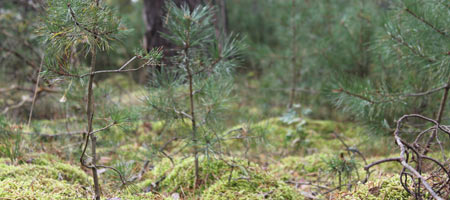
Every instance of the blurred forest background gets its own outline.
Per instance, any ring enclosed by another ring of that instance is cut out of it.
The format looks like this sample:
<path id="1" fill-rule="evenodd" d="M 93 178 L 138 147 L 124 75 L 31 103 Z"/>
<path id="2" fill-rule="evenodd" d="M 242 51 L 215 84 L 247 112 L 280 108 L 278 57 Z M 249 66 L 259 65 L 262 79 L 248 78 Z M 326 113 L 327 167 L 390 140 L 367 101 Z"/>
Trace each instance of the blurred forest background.
<path id="1" fill-rule="evenodd" d="M 450 2 L 442 0 L 172 0 L 1 0 L 0 5 L 0 114 L 0 199 L 81 199 L 90 197 L 112 199 L 447 199 L 450 193 L 450 164 L 449 160 L 450 124 L 448 97 L 450 86 Z"/>

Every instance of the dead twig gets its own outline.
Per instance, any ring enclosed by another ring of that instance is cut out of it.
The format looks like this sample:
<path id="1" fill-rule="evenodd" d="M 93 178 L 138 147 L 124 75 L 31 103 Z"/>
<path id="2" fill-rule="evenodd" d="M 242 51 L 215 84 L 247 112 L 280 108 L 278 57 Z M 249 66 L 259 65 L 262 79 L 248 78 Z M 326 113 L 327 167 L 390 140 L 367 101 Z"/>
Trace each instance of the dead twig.
<path id="1" fill-rule="evenodd" d="M 22 98 L 20 102 L 14 105 L 10 106 L 9 106 L 5 108 L 4 109 L 1 114 L 5 114 L 10 111 L 10 110 L 19 108 L 23 106 L 26 102 L 31 102 L 32 100 L 30 96 L 22 96 Z"/>
<path id="2" fill-rule="evenodd" d="M 394 133 L 395 143 L 399 146 L 400 150 L 400 157 L 392 158 L 385 159 L 377 161 L 368 165 L 364 168 L 368 173 L 370 168 L 376 165 L 387 162 L 399 162 L 403 167 L 403 168 L 400 174 L 400 179 L 403 186 L 407 192 L 413 195 L 417 198 L 421 198 L 421 186 L 423 186 L 434 199 L 443 200 L 443 199 L 436 191 L 440 193 L 442 189 L 450 182 L 450 174 L 445 165 L 435 159 L 422 154 L 416 147 L 421 147 L 416 143 L 418 139 L 415 140 L 414 145 L 412 145 L 401 139 L 400 134 L 400 130 L 403 122 L 409 118 L 416 118 L 430 122 L 434 124 L 435 129 L 439 129 L 449 135 L 450 135 L 450 131 L 447 127 L 442 125 L 437 121 L 418 114 L 412 114 L 408 115 L 404 115 L 397 121 L 397 125 Z M 423 170 L 422 160 L 428 160 L 436 164 L 440 169 L 444 171 L 447 176 L 447 181 L 442 182 L 441 184 L 437 183 L 429 184 L 426 178 L 422 174 Z M 407 177 L 415 178 L 419 181 L 414 184 L 415 189 L 414 192 L 410 190 L 407 181 Z M 423 133 L 433 129 L 429 128 L 420 133 L 417 137 L 421 137 Z M 410 165 L 409 162 L 414 162 L 417 164 L 415 168 Z M 410 157 L 410 150 L 415 156 Z M 438 187 L 438 190 L 433 188 Z M 429 144 L 429 141 L 426 142 Z"/>
<path id="3" fill-rule="evenodd" d="M 35 86 L 33 98 L 30 110 L 27 126 L 30 126 L 31 121 L 34 107 L 36 99 L 38 93 L 38 89 L 41 75 L 40 77 L 40 75 L 42 68 L 44 60 L 44 56 L 45 56 L 44 54 L 41 58 L 41 61 L 37 76 L 37 80 Z"/>

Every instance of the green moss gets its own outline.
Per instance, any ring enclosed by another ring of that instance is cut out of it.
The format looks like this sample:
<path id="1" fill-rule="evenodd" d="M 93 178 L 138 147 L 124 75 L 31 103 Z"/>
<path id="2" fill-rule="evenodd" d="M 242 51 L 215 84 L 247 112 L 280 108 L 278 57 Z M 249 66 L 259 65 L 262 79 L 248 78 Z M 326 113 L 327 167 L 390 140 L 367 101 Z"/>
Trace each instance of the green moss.
<path id="1" fill-rule="evenodd" d="M 343 192 L 337 195 L 336 199 L 345 200 L 408 200 L 412 198 L 402 186 L 399 180 L 398 176 L 394 176 L 390 177 L 388 176 L 378 177 L 375 181 L 370 181 L 363 185 L 358 185 L 353 191 L 347 192 Z"/>
<path id="2" fill-rule="evenodd" d="M 155 200 L 166 199 L 160 196 L 160 195 L 152 193 L 148 192 L 150 193 L 131 193 L 119 194 L 115 195 L 112 197 L 110 198 L 115 198 L 123 200 Z"/>
<path id="3" fill-rule="evenodd" d="M 270 165 L 269 168 L 271 172 L 280 177 L 284 180 L 288 180 L 294 177 L 300 177 L 310 173 L 314 173 L 324 169 L 327 167 L 323 159 L 330 156 L 327 154 L 313 154 L 305 157 L 291 156 L 287 157 L 280 160 L 280 163 Z"/>
<path id="4" fill-rule="evenodd" d="M 17 166 L 5 164 L 0 162 L 0 199 L 80 199 L 85 198 L 88 193 L 84 188 L 92 183 L 90 179 L 82 170 L 77 167 L 57 161 L 48 160 L 44 157 L 53 157 L 43 153 L 41 157 L 32 160 L 31 164 L 22 164 Z"/>
<path id="5" fill-rule="evenodd" d="M 147 174 L 148 179 L 138 184 L 141 189 L 148 187 L 152 183 L 163 177 L 165 177 L 159 186 L 160 192 L 167 193 L 171 193 L 175 192 L 182 193 L 188 193 L 190 196 L 194 188 L 195 171 L 194 166 L 194 158 L 188 158 L 181 161 L 177 159 L 175 161 L 177 164 L 173 167 L 171 163 L 168 159 L 163 159 L 152 171 L 149 176 Z M 199 172 L 201 179 L 199 182 L 199 187 L 194 191 L 198 195 L 206 188 L 222 177 L 226 173 L 231 171 L 231 167 L 222 161 L 213 159 L 199 159 Z"/>
<path id="6" fill-rule="evenodd" d="M 233 172 L 233 176 L 229 182 L 225 177 L 216 182 L 203 192 L 202 199 L 216 199 L 220 200 L 239 199 L 303 199 L 303 197 L 293 188 L 269 175 L 265 172 L 258 170 L 245 173 L 238 170 Z"/>
<path id="7" fill-rule="evenodd" d="M 349 145 L 360 143 L 364 137 L 360 137 L 362 129 L 352 124 L 339 123 L 331 121 L 296 118 L 291 119 L 288 121 L 282 118 L 272 118 L 252 124 L 246 124 L 233 127 L 231 130 L 239 128 L 245 128 L 248 133 L 253 136 L 259 136 L 264 139 L 268 143 L 262 147 L 272 152 L 276 152 L 284 150 L 288 150 L 293 153 L 304 152 L 325 152 L 330 153 L 342 149 L 343 145 L 336 137 L 333 133 L 339 133 L 346 140 Z M 255 149 L 251 149 L 256 152 L 260 152 L 258 145 L 254 145 Z M 239 146 L 239 144 L 229 142 L 232 147 Z M 233 148 L 237 150 L 241 148 Z"/>
<path id="8" fill-rule="evenodd" d="M 195 170 L 194 167 L 194 158 L 187 158 L 180 163 L 176 165 L 162 182 L 160 186 L 163 190 L 168 191 L 177 191 L 181 193 L 181 190 L 188 191 L 194 189 Z M 201 183 L 200 187 L 196 189 L 197 193 L 201 191 L 217 180 L 215 179 L 222 177 L 226 172 L 231 171 L 231 167 L 224 162 L 219 160 L 211 159 L 200 159 L 199 164 L 199 173 L 201 178 L 202 179 L 198 181 Z"/>
<path id="9" fill-rule="evenodd" d="M 324 120 L 313 120 L 308 119 L 306 122 L 305 129 L 309 130 L 313 130 L 318 133 L 325 134 L 331 133 L 337 130 L 342 130 L 347 128 L 346 125 L 332 121 Z"/>
<path id="10" fill-rule="evenodd" d="M 149 186 L 154 182 L 160 179 L 168 174 L 173 169 L 173 165 L 172 164 L 168 158 L 165 158 L 158 162 L 158 163 L 153 169 L 151 172 L 145 174 L 143 179 L 145 180 L 137 184 L 138 188 L 143 189 L 147 188 Z M 176 158 L 175 161 L 178 161 Z"/>
<path id="11" fill-rule="evenodd" d="M 269 199 L 299 199 L 299 194 L 292 188 L 288 185 L 271 176 L 255 164 L 243 160 L 226 158 L 226 162 L 222 160 L 201 158 L 199 164 L 199 170 L 200 178 L 198 187 L 194 190 L 194 181 L 195 177 L 194 162 L 194 158 L 188 158 L 181 161 L 177 159 L 175 167 L 170 167 L 172 166 L 168 160 L 164 160 L 154 168 L 148 180 L 138 184 L 139 188 L 144 188 L 165 175 L 166 177 L 159 185 L 159 193 L 169 195 L 175 193 L 183 194 L 183 198 L 216 199 L 259 199 L 263 197 L 266 192 Z M 230 185 L 227 183 L 231 175 Z M 235 167 L 230 167 L 231 162 Z"/>
<path id="12" fill-rule="evenodd" d="M 174 167 L 170 160 L 168 158 L 164 158 L 156 165 L 152 171 L 151 175 L 155 177 L 161 177 L 163 175 L 167 175 L 168 172 Z M 174 162 L 178 162 L 180 160 L 175 158 L 174 161 Z"/>

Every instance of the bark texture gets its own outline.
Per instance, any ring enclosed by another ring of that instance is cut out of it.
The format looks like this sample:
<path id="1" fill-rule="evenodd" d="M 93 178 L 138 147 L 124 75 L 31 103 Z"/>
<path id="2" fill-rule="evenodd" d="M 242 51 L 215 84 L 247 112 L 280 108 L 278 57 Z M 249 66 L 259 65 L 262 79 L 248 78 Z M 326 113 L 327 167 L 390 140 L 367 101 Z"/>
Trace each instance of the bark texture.
<path id="1" fill-rule="evenodd" d="M 144 0 L 144 20 L 146 24 L 145 40 L 144 43 L 147 50 L 157 47 L 163 47 L 165 50 L 165 54 L 170 53 L 170 49 L 174 47 L 172 44 L 161 36 L 160 32 L 165 32 L 164 25 L 165 8 L 165 0 Z M 172 0 L 178 5 L 185 3 L 192 9 L 203 1 L 199 0 Z"/>

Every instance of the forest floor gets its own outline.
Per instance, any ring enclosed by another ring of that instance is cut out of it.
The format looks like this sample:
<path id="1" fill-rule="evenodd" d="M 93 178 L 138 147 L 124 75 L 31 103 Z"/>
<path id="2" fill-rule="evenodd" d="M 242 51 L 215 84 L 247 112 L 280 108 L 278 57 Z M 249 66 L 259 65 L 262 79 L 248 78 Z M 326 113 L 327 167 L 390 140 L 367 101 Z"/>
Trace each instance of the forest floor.
<path id="1" fill-rule="evenodd" d="M 112 166 L 121 173 L 123 182 L 114 170 L 99 169 L 100 182 L 104 198 L 113 200 L 124 199 L 410 199 L 409 194 L 403 189 L 399 179 L 400 165 L 396 163 L 387 163 L 371 168 L 369 177 L 363 167 L 379 159 L 398 156 L 397 149 L 390 136 L 369 136 L 365 129 L 352 123 L 309 119 L 292 112 L 280 116 L 234 125 L 223 133 L 228 139 L 202 153 L 199 164 L 201 180 L 194 187 L 194 163 L 191 150 L 182 138 L 189 127 L 188 122 L 140 121 L 132 122 L 127 128 L 113 127 L 99 134 L 97 147 L 98 164 Z M 91 171 L 82 167 L 79 161 L 83 141 L 82 134 L 67 130 L 83 130 L 84 121 L 75 118 L 56 120 L 34 120 L 31 126 L 3 121 L 4 126 L 14 134 L 7 139 L 2 139 L 2 151 L 8 151 L 10 156 L 0 159 L 0 199 L 86 199 L 93 195 Z M 126 101 L 131 105 L 139 105 L 138 101 L 131 103 L 139 90 L 120 96 L 119 101 Z"/>
<path id="2" fill-rule="evenodd" d="M 118 199 L 164 199 L 168 198 L 197 199 L 257 199 L 261 198 L 276 199 L 330 198 L 337 199 L 409 199 L 408 195 L 401 186 L 396 174 L 402 169 L 395 163 L 375 166 L 367 184 L 360 183 L 367 177 L 363 168 L 366 164 L 381 158 L 394 156 L 388 141 L 379 140 L 375 141 L 361 134 L 362 129 L 352 124 L 346 124 L 324 121 L 296 118 L 286 122 L 281 118 L 271 118 L 254 124 L 250 127 L 236 126 L 231 130 L 239 130 L 236 136 L 250 130 L 264 129 L 267 141 L 263 143 L 255 142 L 232 142 L 226 145 L 235 150 L 227 152 L 220 156 L 213 155 L 201 157 L 200 167 L 202 180 L 198 188 L 194 188 L 193 159 L 185 156 L 190 152 L 178 148 L 180 144 L 172 144 L 165 152 L 181 152 L 168 158 L 159 153 L 151 153 L 144 142 L 156 137 L 162 126 L 160 122 L 150 123 L 138 122 L 134 130 L 128 133 L 119 129 L 110 131 L 100 140 L 111 138 L 127 140 L 120 145 L 99 145 L 99 164 L 113 166 L 120 170 L 130 182 L 123 186 L 118 177 L 110 170 L 100 170 L 103 193 L 107 198 Z M 81 167 L 76 157 L 80 142 L 78 136 L 67 139 L 55 139 L 62 136 L 42 136 L 28 135 L 23 145 L 33 145 L 36 153 L 22 155 L 15 160 L 13 166 L 9 158 L 2 158 L 0 162 L 1 174 L 0 197 L 4 199 L 50 199 L 85 198 L 92 195 L 90 171 Z M 47 121 L 48 125 L 44 126 L 51 130 L 51 126 L 58 123 Z M 362 153 L 365 158 L 361 157 L 348 149 L 352 149 Z M 72 156 L 66 153 L 68 148 L 74 151 Z M 247 148 L 246 156 L 242 151 Z M 144 166 L 147 160 L 149 165 Z"/>

